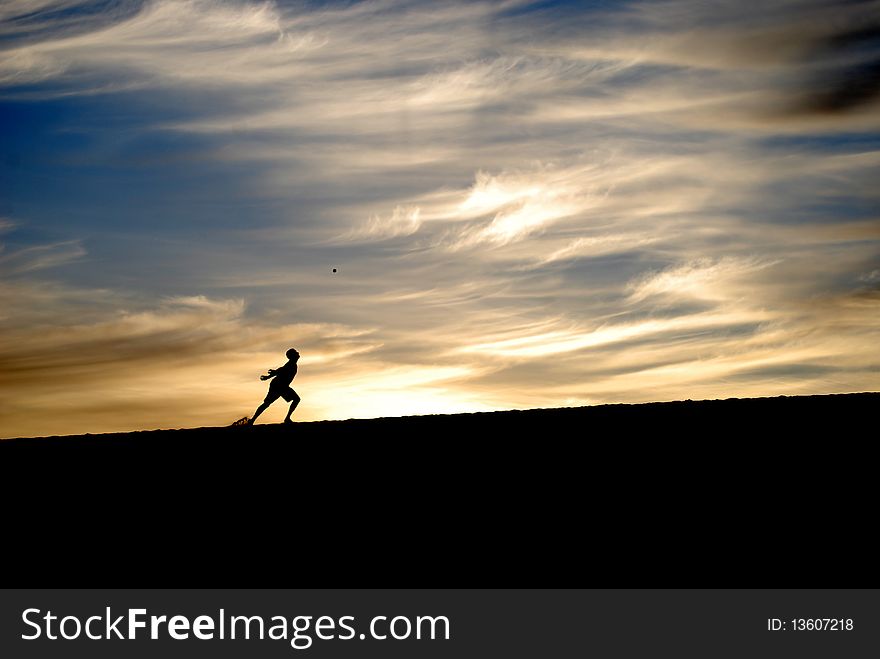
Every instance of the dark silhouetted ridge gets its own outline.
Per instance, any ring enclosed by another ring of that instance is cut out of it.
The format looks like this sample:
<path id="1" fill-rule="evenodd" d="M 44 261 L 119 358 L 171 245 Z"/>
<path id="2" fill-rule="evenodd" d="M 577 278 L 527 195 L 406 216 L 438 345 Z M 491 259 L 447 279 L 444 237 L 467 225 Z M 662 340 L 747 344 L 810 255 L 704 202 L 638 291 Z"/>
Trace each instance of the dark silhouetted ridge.
<path id="1" fill-rule="evenodd" d="M 353 586 L 623 586 L 860 586 L 878 583 L 874 537 L 876 462 L 874 440 L 880 393 L 617 405 L 557 409 L 174 430 L 0 441 L 0 477 L 9 580 L 33 585 L 36 574 L 49 586 Z"/>
<path id="2" fill-rule="evenodd" d="M 491 440 L 500 436 L 551 436 L 555 439 L 584 439 L 601 434 L 605 437 L 648 433 L 669 432 L 671 437 L 708 439 L 733 432 L 744 432 L 749 437 L 772 434 L 783 440 L 787 433 L 823 430 L 830 432 L 845 432 L 860 421 L 868 421 L 880 408 L 880 393 L 854 393 L 848 394 L 668 402 L 636 404 L 613 404 L 582 407 L 345 420 L 295 423 L 292 427 L 281 424 L 261 424 L 251 427 L 244 426 L 241 419 L 229 426 L 32 438 L 3 439 L 3 447 L 19 446 L 26 442 L 33 447 L 87 447 L 134 446 L 159 448 L 173 442 L 176 452 L 202 446 L 215 448 L 227 446 L 245 450 L 268 448 L 283 450 L 292 442 L 332 439 L 403 439 L 416 441 L 429 433 L 444 436 L 451 441 L 463 438 Z"/>

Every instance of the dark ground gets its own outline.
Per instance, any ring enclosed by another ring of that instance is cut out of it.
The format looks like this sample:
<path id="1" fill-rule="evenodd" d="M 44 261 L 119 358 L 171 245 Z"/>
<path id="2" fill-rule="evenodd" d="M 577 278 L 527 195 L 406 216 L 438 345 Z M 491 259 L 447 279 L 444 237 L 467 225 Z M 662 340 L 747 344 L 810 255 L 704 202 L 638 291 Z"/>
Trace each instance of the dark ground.
<path id="1" fill-rule="evenodd" d="M 6 585 L 33 585 L 35 576 L 49 585 L 96 586 L 507 586 L 879 586 L 874 565 L 878 462 L 875 449 L 880 393 L 644 404 L 474 414 L 161 431 L 0 441 L 5 566 Z"/>
<path id="2" fill-rule="evenodd" d="M 327 440 L 358 441 L 367 438 L 412 441 L 430 434 L 439 434 L 450 439 L 495 440 L 504 436 L 512 438 L 525 434 L 559 433 L 554 439 L 584 440 L 590 438 L 664 432 L 672 439 L 698 438 L 705 440 L 729 432 L 784 440 L 787 433 L 821 430 L 831 433 L 849 432 L 860 421 L 869 422 L 880 408 L 880 392 L 831 395 L 607 405 L 585 407 L 445 415 L 437 415 L 297 423 L 291 426 L 280 424 L 261 424 L 251 427 L 218 427 L 0 440 L 0 449 L 47 448 L 82 451 L 88 449 L 113 450 L 164 451 L 173 443 L 175 454 L 234 447 L 248 452 L 270 450 L 278 457 L 301 451 L 303 446 L 290 442 Z"/>

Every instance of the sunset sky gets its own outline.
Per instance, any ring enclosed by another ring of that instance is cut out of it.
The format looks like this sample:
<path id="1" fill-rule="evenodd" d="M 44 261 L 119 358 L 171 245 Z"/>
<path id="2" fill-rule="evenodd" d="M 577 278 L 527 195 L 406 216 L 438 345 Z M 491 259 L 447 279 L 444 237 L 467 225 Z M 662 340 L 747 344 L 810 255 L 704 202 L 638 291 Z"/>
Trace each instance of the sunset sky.
<path id="1" fill-rule="evenodd" d="M 646 401 L 880 390 L 880 3 L 795 1 L 493 2 L 166 0 L 2 0 L 0 15 L 0 437 L 227 424 L 254 411 L 267 389 L 257 376 L 284 363 L 289 346 L 301 351 L 298 420 L 479 411 Z M 260 421 L 277 422 L 287 409 L 281 400 Z"/>

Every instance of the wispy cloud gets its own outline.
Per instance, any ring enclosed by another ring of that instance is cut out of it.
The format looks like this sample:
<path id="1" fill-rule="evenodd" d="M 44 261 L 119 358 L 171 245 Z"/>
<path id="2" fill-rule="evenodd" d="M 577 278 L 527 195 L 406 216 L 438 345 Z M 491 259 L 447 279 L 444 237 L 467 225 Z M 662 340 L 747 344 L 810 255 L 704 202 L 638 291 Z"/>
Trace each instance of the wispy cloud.
<path id="1" fill-rule="evenodd" d="M 738 259 L 729 257 L 714 261 L 704 258 L 668 268 L 656 273 L 647 273 L 629 284 L 631 301 L 638 302 L 653 296 L 668 298 L 690 298 L 717 301 L 730 297 L 732 287 L 740 283 L 740 296 L 749 292 L 749 287 L 741 282 L 745 275 L 773 264 L 759 262 L 754 259 Z"/>
<path id="2" fill-rule="evenodd" d="M 57 243 L 38 245 L 22 248 L 12 251 L 6 251 L 0 243 L 0 271 L 17 274 L 50 268 L 66 264 L 79 259 L 87 254 L 79 239 Z"/>
<path id="3" fill-rule="evenodd" d="M 15 402 L 5 424 L 22 434 L 57 428 L 72 431 L 216 421 L 249 412 L 262 393 L 254 376 L 293 343 L 303 352 L 303 419 L 641 400 L 876 389 L 880 232 L 877 2 L 773 1 L 755 9 L 740 2 L 679 0 L 575 5 L 520 2 L 270 2 L 199 0 L 102 3 L 68 0 L 11 0 L 0 7 L 0 100 L 16 123 L 0 166 L 11 184 L 0 264 L 6 274 L 2 320 L 3 390 Z M 68 419 L 49 422 L 42 390 L 64 399 Z M 201 401 L 208 380 L 214 401 Z M 52 383 L 77 382 L 76 391 Z"/>

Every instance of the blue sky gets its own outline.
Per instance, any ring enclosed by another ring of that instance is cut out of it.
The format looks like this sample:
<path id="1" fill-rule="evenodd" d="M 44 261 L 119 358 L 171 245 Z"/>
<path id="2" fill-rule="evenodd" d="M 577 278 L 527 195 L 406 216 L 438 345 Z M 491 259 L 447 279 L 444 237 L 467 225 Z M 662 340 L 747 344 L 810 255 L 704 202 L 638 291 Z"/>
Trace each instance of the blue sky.
<path id="1" fill-rule="evenodd" d="M 878 209 L 880 25 L 876 2 L 776 1 L 749 8 L 738 2 L 348 2 L 8 0 L 0 9 L 0 302 L 0 388 L 10 404 L 0 414 L 1 436 L 220 424 L 251 412 L 264 393 L 257 376 L 293 345 L 302 352 L 299 418 L 311 419 L 717 397 L 877 390 L 880 265 Z"/>

